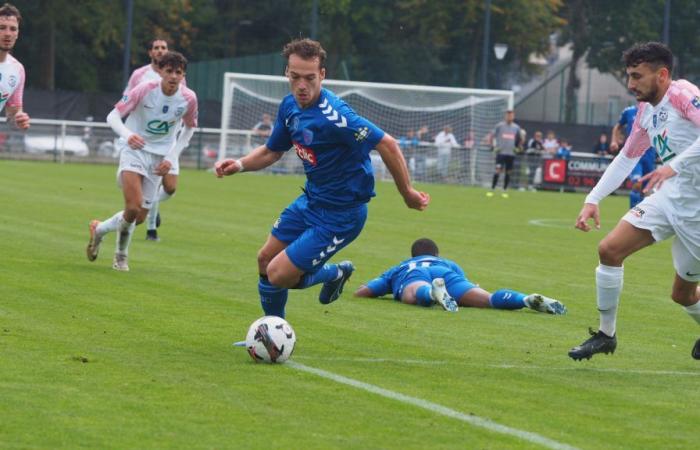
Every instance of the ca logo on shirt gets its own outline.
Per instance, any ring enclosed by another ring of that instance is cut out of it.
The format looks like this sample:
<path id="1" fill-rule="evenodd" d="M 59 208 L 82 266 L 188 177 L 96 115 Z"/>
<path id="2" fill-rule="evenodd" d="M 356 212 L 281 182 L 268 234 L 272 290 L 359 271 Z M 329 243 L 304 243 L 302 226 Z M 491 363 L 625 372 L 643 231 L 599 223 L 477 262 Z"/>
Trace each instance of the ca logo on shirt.
<path id="1" fill-rule="evenodd" d="M 175 124 L 175 121 L 170 122 L 158 120 L 149 121 L 147 125 L 146 132 L 156 135 L 166 135 Z"/>

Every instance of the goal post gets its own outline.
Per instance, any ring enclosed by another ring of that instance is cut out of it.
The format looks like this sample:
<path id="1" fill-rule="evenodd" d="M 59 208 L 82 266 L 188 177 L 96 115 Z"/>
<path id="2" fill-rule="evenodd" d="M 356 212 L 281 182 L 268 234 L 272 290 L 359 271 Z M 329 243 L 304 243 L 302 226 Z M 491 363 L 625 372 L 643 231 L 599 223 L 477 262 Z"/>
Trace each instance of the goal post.
<path id="1" fill-rule="evenodd" d="M 350 105 L 357 113 L 371 121 L 398 140 L 413 178 L 417 181 L 479 185 L 487 185 L 493 173 L 494 158 L 487 139 L 495 125 L 503 119 L 505 111 L 513 108 L 514 96 L 512 91 L 350 81 L 323 80 L 323 87 L 332 91 Z M 289 83 L 286 77 L 237 73 L 226 73 L 224 77 L 219 158 L 243 156 L 256 146 L 265 142 L 265 138 L 251 131 L 265 113 L 271 115 L 274 121 L 280 101 L 289 93 Z M 277 173 L 303 173 L 303 166 L 291 151 L 280 162 L 268 169 Z M 435 138 L 446 126 L 450 128 L 457 144 L 436 145 Z M 378 180 L 391 177 L 377 153 L 371 155 Z"/>

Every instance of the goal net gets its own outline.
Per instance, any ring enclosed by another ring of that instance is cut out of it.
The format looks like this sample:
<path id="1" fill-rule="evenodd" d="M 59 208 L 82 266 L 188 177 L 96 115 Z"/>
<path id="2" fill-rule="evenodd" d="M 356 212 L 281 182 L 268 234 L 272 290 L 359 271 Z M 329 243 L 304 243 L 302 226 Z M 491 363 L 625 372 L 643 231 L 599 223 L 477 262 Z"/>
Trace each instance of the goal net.
<path id="1" fill-rule="evenodd" d="M 358 113 L 371 121 L 397 139 L 408 164 L 413 180 L 421 182 L 453 183 L 488 186 L 494 169 L 494 158 L 488 137 L 494 126 L 504 118 L 505 111 L 513 108 L 513 92 L 506 91 L 396 84 L 373 83 L 333 80 L 324 80 L 323 87 L 332 91 L 346 102 Z M 263 119 L 263 115 L 269 115 L 274 123 L 279 103 L 290 92 L 287 77 L 234 73 L 224 75 L 221 134 L 218 158 L 242 156 L 266 141 L 265 126 L 254 129 Z M 304 173 L 302 163 L 293 152 L 288 152 L 281 160 L 266 170 L 277 173 L 298 174 Z M 371 155 L 377 179 L 392 178 L 377 152 L 373 151 Z M 455 137 L 442 144 L 436 141 L 436 136 L 445 129 Z"/>

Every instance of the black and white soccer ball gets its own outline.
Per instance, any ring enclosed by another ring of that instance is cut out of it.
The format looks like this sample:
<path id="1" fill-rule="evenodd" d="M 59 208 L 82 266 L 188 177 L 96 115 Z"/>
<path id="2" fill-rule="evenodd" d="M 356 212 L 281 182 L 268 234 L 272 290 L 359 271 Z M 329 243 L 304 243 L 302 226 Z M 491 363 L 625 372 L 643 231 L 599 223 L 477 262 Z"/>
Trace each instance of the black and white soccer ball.
<path id="1" fill-rule="evenodd" d="M 264 316 L 251 324 L 246 337 L 246 347 L 248 352 L 255 362 L 277 363 L 283 363 L 290 357 L 294 349 L 296 341 L 296 336 L 294 331 L 288 322 L 281 318 L 276 316 Z"/>

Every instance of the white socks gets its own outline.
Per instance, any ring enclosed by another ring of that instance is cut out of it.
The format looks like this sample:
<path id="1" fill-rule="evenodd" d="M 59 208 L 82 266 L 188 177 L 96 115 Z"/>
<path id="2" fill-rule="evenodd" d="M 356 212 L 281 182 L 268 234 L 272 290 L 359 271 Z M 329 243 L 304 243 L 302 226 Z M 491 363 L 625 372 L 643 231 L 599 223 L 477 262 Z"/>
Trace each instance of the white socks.
<path id="1" fill-rule="evenodd" d="M 128 222 L 124 220 L 122 216 L 119 222 L 117 233 L 117 246 L 116 253 L 124 255 L 128 255 L 128 247 L 130 243 L 136 224 L 135 222 Z"/>
<path id="2" fill-rule="evenodd" d="M 123 211 L 119 211 L 108 219 L 102 222 L 97 226 L 96 231 L 99 237 L 103 237 L 106 233 L 116 231 L 118 227 L 120 221 L 123 217 Z"/>
<path id="3" fill-rule="evenodd" d="M 687 313 L 700 325 L 700 301 L 699 301 L 693 305 L 685 307 L 684 308 Z"/>
<path id="4" fill-rule="evenodd" d="M 609 336 L 614 336 L 616 329 L 616 317 L 619 301 L 620 294 L 623 286 L 623 267 L 606 266 L 601 263 L 596 269 L 597 304 L 600 315 L 600 325 L 599 330 Z"/>
<path id="5" fill-rule="evenodd" d="M 171 198 L 175 194 L 171 195 L 169 194 L 160 186 L 157 199 L 154 201 L 146 219 L 147 230 L 155 230 L 156 228 L 157 217 L 159 210 L 159 203 L 166 201 Z"/>

